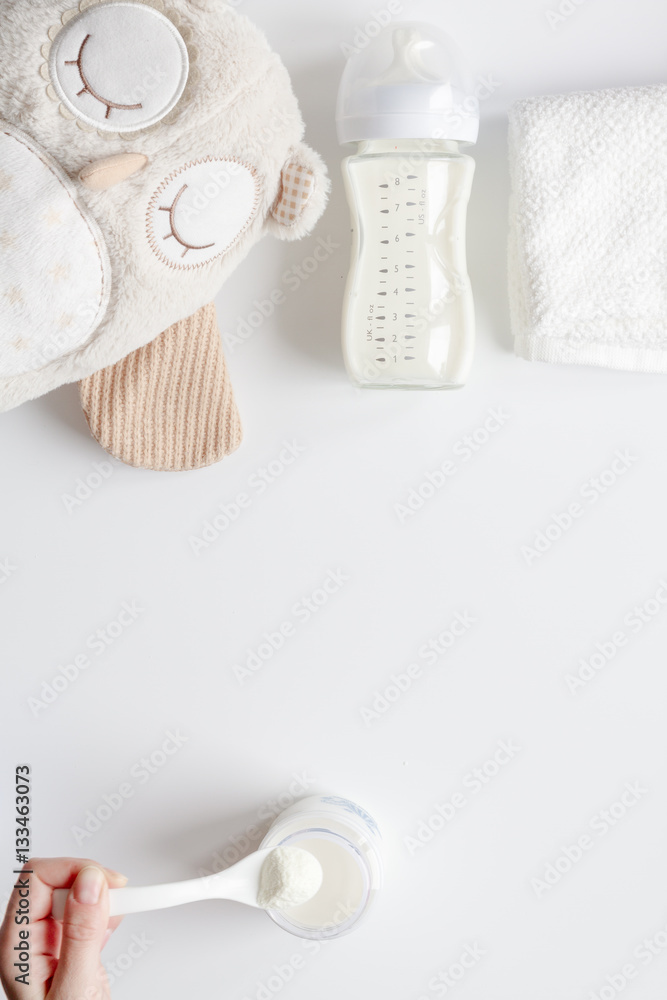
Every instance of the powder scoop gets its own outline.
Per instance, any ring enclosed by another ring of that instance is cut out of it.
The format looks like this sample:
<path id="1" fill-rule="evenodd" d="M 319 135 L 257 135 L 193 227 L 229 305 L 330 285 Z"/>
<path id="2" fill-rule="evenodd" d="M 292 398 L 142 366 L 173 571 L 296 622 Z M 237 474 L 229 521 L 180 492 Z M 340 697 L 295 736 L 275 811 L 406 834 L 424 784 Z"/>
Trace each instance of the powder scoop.
<path id="1" fill-rule="evenodd" d="M 200 878 L 155 886 L 129 887 L 109 890 L 110 916 L 115 916 L 160 909 L 206 899 L 226 899 L 265 909 L 286 909 L 308 902 L 320 889 L 323 877 L 322 867 L 317 859 L 308 851 L 295 847 L 280 847 L 255 852 L 224 871 Z M 58 889 L 53 892 L 52 915 L 56 919 L 63 919 L 69 889 Z"/>

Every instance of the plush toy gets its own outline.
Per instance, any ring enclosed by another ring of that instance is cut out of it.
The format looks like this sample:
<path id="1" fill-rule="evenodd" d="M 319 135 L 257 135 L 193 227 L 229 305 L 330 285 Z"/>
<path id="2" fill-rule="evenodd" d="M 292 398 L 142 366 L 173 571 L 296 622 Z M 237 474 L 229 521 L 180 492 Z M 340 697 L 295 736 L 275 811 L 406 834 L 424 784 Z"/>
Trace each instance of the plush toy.
<path id="1" fill-rule="evenodd" d="M 266 232 L 288 241 L 308 234 L 325 208 L 329 184 L 321 158 L 302 142 L 303 123 L 286 69 L 254 25 L 221 0 L 83 0 L 74 8 L 71 0 L 0 0 L 0 409 L 9 409 L 67 382 L 81 381 L 81 400 L 92 433 L 109 452 L 130 465 L 162 470 L 185 470 L 212 464 L 238 447 L 242 432 L 211 303 L 224 281 Z"/>

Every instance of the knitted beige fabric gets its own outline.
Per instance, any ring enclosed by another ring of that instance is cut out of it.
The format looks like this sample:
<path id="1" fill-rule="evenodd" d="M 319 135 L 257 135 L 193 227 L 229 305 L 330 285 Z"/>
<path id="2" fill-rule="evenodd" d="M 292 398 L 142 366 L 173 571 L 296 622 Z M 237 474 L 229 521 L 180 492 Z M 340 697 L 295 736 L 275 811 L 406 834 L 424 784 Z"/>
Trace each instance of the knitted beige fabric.
<path id="1" fill-rule="evenodd" d="M 80 383 L 81 401 L 92 434 L 108 452 L 128 465 L 159 471 L 187 471 L 212 465 L 238 448 L 242 438 L 242 430 L 218 330 L 214 304 L 209 304 L 190 317 L 169 328 L 151 343 L 132 353 L 115 365 L 101 370 Z"/>

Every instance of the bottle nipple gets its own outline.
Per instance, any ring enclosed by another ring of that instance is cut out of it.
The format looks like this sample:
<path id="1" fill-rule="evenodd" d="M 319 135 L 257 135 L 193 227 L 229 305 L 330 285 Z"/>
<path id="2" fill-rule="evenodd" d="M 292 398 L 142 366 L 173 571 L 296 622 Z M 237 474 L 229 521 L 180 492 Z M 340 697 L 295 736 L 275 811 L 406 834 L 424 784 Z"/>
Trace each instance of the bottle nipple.
<path id="1" fill-rule="evenodd" d="M 377 84 L 408 84 L 418 82 L 438 83 L 442 79 L 440 74 L 430 72 L 424 64 L 422 54 L 433 45 L 432 41 L 424 38 L 416 28 L 412 27 L 396 28 L 393 34 L 394 61 L 386 72 L 377 80 Z"/>
<path id="2" fill-rule="evenodd" d="M 465 59 L 455 42 L 437 26 L 417 21 L 402 21 L 389 25 L 365 48 L 357 51 L 348 59 L 340 84 L 336 114 L 339 138 L 342 143 L 376 139 L 420 139 L 435 137 L 450 141 L 475 143 L 479 125 L 478 101 Z"/>

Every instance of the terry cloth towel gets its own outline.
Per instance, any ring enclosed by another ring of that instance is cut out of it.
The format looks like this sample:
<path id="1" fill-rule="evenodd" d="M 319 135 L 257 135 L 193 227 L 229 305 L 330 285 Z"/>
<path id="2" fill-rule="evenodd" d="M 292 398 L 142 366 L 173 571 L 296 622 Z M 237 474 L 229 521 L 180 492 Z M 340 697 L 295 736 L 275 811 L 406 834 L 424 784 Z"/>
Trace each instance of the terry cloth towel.
<path id="1" fill-rule="evenodd" d="M 667 372 L 667 87 L 662 85 L 526 99 L 516 103 L 510 111 L 509 147 L 512 190 L 510 206 L 509 285 L 512 327 L 517 355 L 529 360 L 592 365 L 643 372 Z"/>

